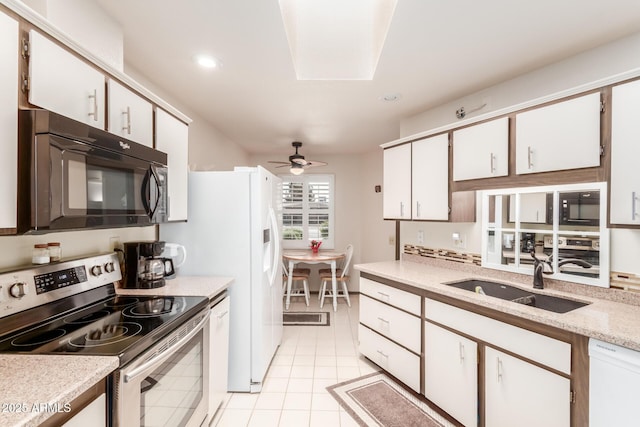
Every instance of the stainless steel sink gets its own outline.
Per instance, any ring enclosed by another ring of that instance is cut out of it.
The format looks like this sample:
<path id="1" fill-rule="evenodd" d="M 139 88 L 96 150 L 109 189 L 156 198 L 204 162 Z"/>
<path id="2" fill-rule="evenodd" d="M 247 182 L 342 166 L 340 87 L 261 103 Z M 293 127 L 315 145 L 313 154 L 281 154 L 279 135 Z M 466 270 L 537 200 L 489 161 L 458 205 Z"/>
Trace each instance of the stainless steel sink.
<path id="1" fill-rule="evenodd" d="M 483 280 L 471 279 L 452 283 L 447 283 L 447 285 L 473 292 L 483 293 L 489 296 L 498 298 L 558 313 L 565 313 L 589 304 L 569 299 L 536 293 L 516 287 L 496 282 Z"/>

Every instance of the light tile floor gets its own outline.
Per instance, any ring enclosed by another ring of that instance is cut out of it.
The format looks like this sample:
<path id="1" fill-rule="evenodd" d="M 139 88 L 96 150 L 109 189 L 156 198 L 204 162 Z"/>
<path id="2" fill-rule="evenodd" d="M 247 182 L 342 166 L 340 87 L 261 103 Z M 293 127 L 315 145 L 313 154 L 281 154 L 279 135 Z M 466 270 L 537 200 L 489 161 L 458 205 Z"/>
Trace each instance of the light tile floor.
<path id="1" fill-rule="evenodd" d="M 352 306 L 348 307 L 344 299 L 339 298 L 338 311 L 333 313 L 329 299 L 321 310 L 317 298 L 313 294 L 308 308 L 304 303 L 304 298 L 297 297 L 292 302 L 289 311 L 327 311 L 331 313 L 330 326 L 285 326 L 281 345 L 276 354 L 269 369 L 261 394 L 231 393 L 213 424 L 222 427 L 256 426 L 265 427 L 277 426 L 342 427 L 358 426 L 356 422 L 344 411 L 326 390 L 328 386 L 377 371 L 376 367 L 359 355 L 357 339 L 359 303 L 358 295 L 351 295 Z"/>

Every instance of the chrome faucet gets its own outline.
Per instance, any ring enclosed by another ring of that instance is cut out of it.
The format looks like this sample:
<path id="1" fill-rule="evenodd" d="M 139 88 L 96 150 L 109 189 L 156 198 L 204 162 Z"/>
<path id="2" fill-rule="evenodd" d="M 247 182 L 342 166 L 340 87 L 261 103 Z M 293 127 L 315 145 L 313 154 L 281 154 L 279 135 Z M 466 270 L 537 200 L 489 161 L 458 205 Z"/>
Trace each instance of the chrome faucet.
<path id="1" fill-rule="evenodd" d="M 551 257 L 547 258 L 547 260 L 542 260 L 536 257 L 534 251 L 531 251 L 531 255 L 534 261 L 533 287 L 536 289 L 543 289 L 544 287 L 543 274 L 552 274 L 554 273 L 551 262 Z M 558 263 L 558 267 L 563 265 L 572 263 L 580 266 L 586 269 L 593 267 L 593 265 L 581 259 L 573 258 L 567 258 L 559 261 Z M 545 271 L 545 266 L 548 266 L 550 271 Z"/>

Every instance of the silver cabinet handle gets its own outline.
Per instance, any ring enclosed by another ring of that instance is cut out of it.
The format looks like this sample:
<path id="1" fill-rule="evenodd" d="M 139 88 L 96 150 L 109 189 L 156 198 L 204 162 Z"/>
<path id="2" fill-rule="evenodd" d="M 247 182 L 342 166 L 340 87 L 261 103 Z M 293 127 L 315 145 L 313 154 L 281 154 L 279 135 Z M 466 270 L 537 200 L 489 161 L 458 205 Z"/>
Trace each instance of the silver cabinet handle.
<path id="1" fill-rule="evenodd" d="M 382 298 L 386 298 L 388 300 L 390 297 L 390 295 L 379 291 L 377 292 Z"/>
<path id="2" fill-rule="evenodd" d="M 636 206 L 638 199 L 636 196 L 636 191 L 632 192 L 632 209 L 631 220 L 634 221 L 635 221 L 636 217 L 637 217 Z"/>
<path id="3" fill-rule="evenodd" d="M 460 364 L 463 364 L 464 362 L 465 357 L 464 354 L 464 344 L 461 342 L 459 342 L 459 354 Z"/>
<path id="4" fill-rule="evenodd" d="M 387 320 L 381 317 L 378 317 L 378 321 L 379 319 L 380 321 L 388 324 L 390 323 L 389 320 Z"/>
<path id="5" fill-rule="evenodd" d="M 125 130 L 130 136 L 131 132 L 131 115 L 130 108 L 131 107 L 127 106 L 127 109 L 121 114 L 126 115 L 126 124 L 127 125 L 123 126 L 122 130 Z"/>
<path id="6" fill-rule="evenodd" d="M 490 155 L 490 171 L 492 174 L 496 172 L 495 163 L 495 156 L 493 152 L 491 152 Z"/>
<path id="7" fill-rule="evenodd" d="M 400 202 L 400 216 L 403 217 L 404 217 L 404 203 L 402 202 Z"/>
<path id="8" fill-rule="evenodd" d="M 228 314 L 228 310 L 226 311 L 225 311 L 221 313 L 216 316 L 218 320 L 222 319 L 224 317 Z"/>
<path id="9" fill-rule="evenodd" d="M 389 355 L 384 353 L 383 351 L 379 350 L 377 350 L 377 354 L 378 353 L 382 356 L 388 359 L 389 357 Z"/>
<path id="10" fill-rule="evenodd" d="M 532 169 L 533 165 L 532 160 L 532 151 L 531 146 L 528 146 L 528 169 Z"/>
<path id="11" fill-rule="evenodd" d="M 497 381 L 498 383 L 502 382 L 502 363 L 498 356 L 497 358 L 496 356 L 496 362 L 497 362 L 496 366 L 497 376 Z"/>
<path id="12" fill-rule="evenodd" d="M 93 93 L 88 96 L 91 101 L 92 98 L 93 102 L 93 112 L 89 112 L 87 116 L 93 116 L 94 120 L 94 121 L 98 121 L 98 108 L 97 95 L 97 91 L 98 90 L 94 89 Z"/>
<path id="13" fill-rule="evenodd" d="M 416 201 L 416 216 L 419 218 L 421 216 L 420 213 L 420 202 L 418 201 Z"/>

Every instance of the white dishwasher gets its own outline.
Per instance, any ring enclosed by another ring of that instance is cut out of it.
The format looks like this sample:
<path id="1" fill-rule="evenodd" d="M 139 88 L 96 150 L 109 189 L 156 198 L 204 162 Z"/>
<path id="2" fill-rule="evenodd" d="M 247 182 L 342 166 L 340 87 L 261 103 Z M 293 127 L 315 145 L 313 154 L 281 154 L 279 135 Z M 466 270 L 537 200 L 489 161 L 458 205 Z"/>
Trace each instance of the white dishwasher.
<path id="1" fill-rule="evenodd" d="M 638 426 L 640 422 L 640 352 L 590 338 L 589 345 L 590 367 L 589 423 L 590 427 L 611 427 Z"/>

